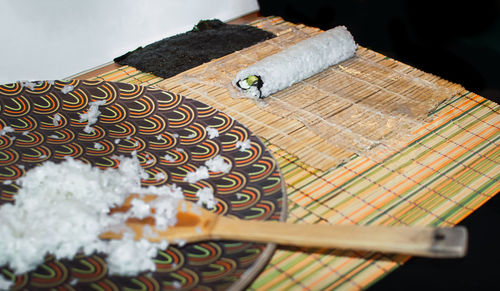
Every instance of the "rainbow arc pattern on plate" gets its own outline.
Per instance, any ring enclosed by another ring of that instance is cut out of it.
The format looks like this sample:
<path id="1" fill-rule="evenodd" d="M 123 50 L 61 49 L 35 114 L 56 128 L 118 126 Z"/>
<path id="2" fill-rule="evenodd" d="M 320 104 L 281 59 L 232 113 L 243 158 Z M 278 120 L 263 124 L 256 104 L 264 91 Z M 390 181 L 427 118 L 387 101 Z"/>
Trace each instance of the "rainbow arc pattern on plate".
<path id="1" fill-rule="evenodd" d="M 0 129 L 10 127 L 15 130 L 0 136 L 0 204 L 13 203 L 18 187 L 14 181 L 31 168 L 47 160 L 58 161 L 71 157 L 104 169 L 119 166 L 118 155 L 136 155 L 150 177 L 142 180 L 143 186 L 170 184 L 175 183 L 183 188 L 187 200 L 197 201 L 196 192 L 203 187 L 212 188 L 217 202 L 214 212 L 244 219 L 279 220 L 287 209 L 283 207 L 283 182 L 276 162 L 261 141 L 243 126 L 226 114 L 198 101 L 157 89 L 122 83 L 71 80 L 48 82 L 42 81 L 30 88 L 17 83 L 0 86 Z M 45 263 L 33 271 L 16 277 L 7 266 L 0 266 L 0 274 L 15 281 L 14 290 L 26 289 L 97 289 L 116 290 L 126 288 L 146 290 L 169 289 L 224 289 L 240 278 L 244 272 L 255 267 L 262 254 L 270 245 L 241 242 L 220 241 L 191 244 L 180 247 L 173 246 L 159 252 L 155 260 L 158 271 L 133 277 L 110 276 L 103 255 L 78 256 L 72 260 L 57 260 L 48 254 Z M 210 178 L 191 184 L 183 180 L 187 173 L 193 171 L 218 154 L 232 167 L 230 173 L 210 172 Z M 105 101 L 105 105 L 99 106 L 100 116 L 91 133 L 83 131 L 88 121 L 80 121 L 80 114 L 87 112 L 91 101 Z M 237 147 L 237 143 L 250 140 L 251 148 L 242 151 Z M 208 126 L 219 131 L 219 136 L 211 139 L 207 131 Z M 66 86 L 74 86 L 73 90 L 64 94 L 61 90 Z"/>

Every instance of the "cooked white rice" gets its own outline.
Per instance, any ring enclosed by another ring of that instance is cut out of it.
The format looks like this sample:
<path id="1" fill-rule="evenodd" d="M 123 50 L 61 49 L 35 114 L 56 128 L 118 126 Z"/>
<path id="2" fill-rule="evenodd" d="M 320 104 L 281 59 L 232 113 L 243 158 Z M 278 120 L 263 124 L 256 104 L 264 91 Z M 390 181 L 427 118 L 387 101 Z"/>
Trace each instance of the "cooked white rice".
<path id="1" fill-rule="evenodd" d="M 22 80 L 24 81 L 19 81 L 19 84 L 22 86 L 20 87 L 26 88 L 30 88 L 28 89 L 33 90 L 37 84 L 34 82 L 26 80 Z"/>
<path id="2" fill-rule="evenodd" d="M 59 124 L 60 119 L 61 121 L 61 116 L 57 113 L 55 113 L 52 120 L 53 121 L 53 125 L 56 126 L 60 125 Z"/>
<path id="3" fill-rule="evenodd" d="M 94 149 L 100 150 L 101 149 L 105 147 L 100 143 L 98 142 L 94 142 Z"/>
<path id="4" fill-rule="evenodd" d="M 104 100 L 100 100 L 102 101 L 96 101 L 88 103 L 90 104 L 88 111 L 85 113 L 80 114 L 80 122 L 87 121 L 87 124 L 84 129 L 84 132 L 89 133 L 93 132 L 95 130 L 90 126 L 94 124 L 98 121 L 98 118 L 101 113 L 98 108 L 101 106 L 105 105 L 106 101 Z"/>
<path id="5" fill-rule="evenodd" d="M 167 178 L 165 174 L 161 172 L 157 173 L 156 172 L 155 179 L 157 181 L 159 181 Z"/>
<path id="6" fill-rule="evenodd" d="M 248 139 L 247 139 L 243 141 L 238 141 L 236 144 L 236 148 L 240 150 L 240 151 L 244 151 L 251 148 L 251 141 Z"/>
<path id="7" fill-rule="evenodd" d="M 183 180 L 186 182 L 193 184 L 201 180 L 209 178 L 209 173 L 208 168 L 204 166 L 201 166 L 198 168 L 193 172 L 189 172 Z"/>
<path id="8" fill-rule="evenodd" d="M 218 172 L 229 173 L 231 169 L 231 164 L 227 163 L 222 156 L 218 155 L 213 158 L 205 162 L 205 164 L 211 172 Z"/>
<path id="9" fill-rule="evenodd" d="M 206 187 L 201 189 L 196 192 L 196 197 L 198 197 L 198 199 L 197 204 L 201 206 L 205 205 L 207 209 L 213 209 L 215 206 L 215 199 L 213 194 L 213 190 L 210 188 Z"/>
<path id="10" fill-rule="evenodd" d="M 9 290 L 12 285 L 14 284 L 14 282 L 4 279 L 1 275 L 0 277 L 0 290 Z"/>
<path id="11" fill-rule="evenodd" d="M 62 93 L 65 94 L 66 94 L 74 90 L 74 86 L 70 85 L 65 85 L 61 90 Z"/>
<path id="12" fill-rule="evenodd" d="M 207 135 L 208 133 L 208 138 L 211 139 L 212 139 L 219 136 L 219 132 L 216 128 L 208 127 L 207 125 L 206 129 Z"/>
<path id="13" fill-rule="evenodd" d="M 141 188 L 140 178 L 147 175 L 136 158 L 127 158 L 119 157 L 120 161 L 119 169 L 102 170 L 72 159 L 57 164 L 48 162 L 27 171 L 26 175 L 15 181 L 21 186 L 15 198 L 15 204 L 5 204 L 0 209 L 0 266 L 8 265 L 17 275 L 34 269 L 43 262 L 47 253 L 53 254 L 57 259 L 72 259 L 77 253 L 82 252 L 87 255 L 97 251 L 107 254 L 107 263 L 111 274 L 134 275 L 144 271 L 155 271 L 155 265 L 152 259 L 165 243 L 155 244 L 144 240 L 134 241 L 131 236 L 126 234 L 123 239 L 106 241 L 98 239 L 99 234 L 111 229 L 123 229 L 125 219 L 132 217 L 144 217 L 151 214 L 157 222 L 157 227 L 163 229 L 176 224 L 177 204 L 183 197 L 182 190 L 175 185 L 169 186 Z M 145 193 L 159 195 L 148 205 L 139 199 L 132 201 L 132 210 L 126 213 L 119 213 L 108 215 L 110 208 L 122 204 L 131 193 Z M 0 288 L 8 288 L 8 283 L 0 277 Z M 152 215 L 151 210 L 154 206 L 156 213 Z"/>
<path id="14" fill-rule="evenodd" d="M 164 157 L 165 160 L 169 162 L 173 162 L 175 161 L 175 157 L 172 156 L 168 154 L 167 153 Z"/>
<path id="15" fill-rule="evenodd" d="M 1 129 L 0 130 L 0 136 L 6 135 L 7 133 L 11 133 L 15 131 L 11 126 L 5 126 Z"/>

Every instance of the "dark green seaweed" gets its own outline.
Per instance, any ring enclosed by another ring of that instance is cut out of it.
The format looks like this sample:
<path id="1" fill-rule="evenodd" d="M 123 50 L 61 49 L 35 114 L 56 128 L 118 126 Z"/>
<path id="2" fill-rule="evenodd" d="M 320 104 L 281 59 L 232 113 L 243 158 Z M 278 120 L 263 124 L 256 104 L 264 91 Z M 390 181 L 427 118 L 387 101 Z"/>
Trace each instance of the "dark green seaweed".
<path id="1" fill-rule="evenodd" d="M 115 62 L 121 65 L 127 65 L 132 66 L 144 72 L 149 72 L 155 75 L 163 78 L 167 78 L 212 60 L 242 49 L 276 36 L 272 33 L 247 25 L 239 25 L 227 24 L 217 19 L 200 21 L 191 31 L 173 36 L 134 50 L 114 59 Z"/>

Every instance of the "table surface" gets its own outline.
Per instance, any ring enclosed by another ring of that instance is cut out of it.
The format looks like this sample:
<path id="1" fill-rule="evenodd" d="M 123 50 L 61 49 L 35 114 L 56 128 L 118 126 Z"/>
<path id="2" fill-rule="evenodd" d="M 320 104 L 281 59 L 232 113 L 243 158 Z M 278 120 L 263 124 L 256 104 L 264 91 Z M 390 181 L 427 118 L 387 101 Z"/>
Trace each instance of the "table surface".
<path id="1" fill-rule="evenodd" d="M 414 136 L 411 143 L 414 148 L 402 147 L 409 151 L 433 151 L 439 159 L 461 158 L 455 166 L 447 163 L 446 167 L 461 167 L 468 171 L 462 173 L 442 171 L 441 175 L 463 175 L 463 179 L 459 176 L 446 176 L 442 183 L 454 183 L 455 190 L 470 192 L 462 197 L 445 198 L 464 207 L 463 211 L 447 220 L 446 224 L 462 223 L 469 227 L 471 236 L 471 254 L 464 259 L 444 261 L 413 259 L 403 256 L 382 256 L 378 254 L 352 254 L 348 256 L 344 253 L 283 248 L 278 250 L 268 266 L 250 288 L 254 289 L 283 288 L 310 289 L 322 288 L 333 289 L 360 289 L 370 286 L 374 289 L 386 290 L 395 289 L 408 280 L 415 280 L 414 288 L 427 287 L 432 290 L 448 286 L 481 286 L 481 280 L 466 281 L 467 274 L 476 274 L 484 278 L 483 282 L 487 281 L 488 270 L 477 265 L 489 244 L 477 243 L 487 234 L 480 226 L 494 218 L 498 208 L 498 198 L 492 199 L 500 188 L 498 180 L 499 171 L 498 130 L 498 105 L 469 91 L 461 91 L 458 95 L 450 99 L 435 112 L 436 116 L 433 122 L 423 124 L 421 131 Z M 339 168 L 321 171 L 310 166 L 307 160 L 298 158 L 291 149 L 286 150 L 268 140 L 268 145 L 282 167 L 288 188 L 292 221 L 314 223 L 325 221 L 333 223 L 346 222 L 330 217 L 343 211 L 333 207 L 319 212 L 317 208 L 326 207 L 328 204 L 316 203 L 315 199 L 321 200 L 333 194 L 338 187 L 349 187 L 342 176 L 361 179 L 365 183 L 373 185 L 371 190 L 387 189 L 389 181 L 376 177 L 389 171 L 405 177 L 406 182 L 416 182 L 403 171 L 413 169 L 390 166 L 397 159 L 405 156 L 400 151 L 393 160 L 376 161 L 358 156 Z M 131 68 L 112 63 L 72 77 L 78 79 L 100 79 L 156 86 L 166 89 L 175 88 L 171 80 L 164 80 Z M 405 210 L 411 212 L 419 209 L 433 216 L 432 202 L 420 199 L 410 200 L 411 207 Z M 229 23 L 255 23 L 263 19 L 257 12 L 237 19 Z M 409 162 L 428 169 L 435 166 L 427 158 L 421 160 L 411 155 Z M 488 178 L 478 184 L 467 184 L 470 175 L 476 173 Z M 206 102 L 197 92 L 188 88 L 179 93 Z M 428 183 L 423 186 L 429 192 L 439 193 L 440 185 Z M 478 165 L 482 161 L 466 162 L 465 154 L 470 153 L 469 159 L 478 156 L 489 163 Z M 472 142 L 475 137 L 478 145 L 485 140 L 489 147 L 460 146 Z M 332 187 L 321 196 L 311 197 L 311 193 L 327 186 Z M 311 187 L 312 179 L 322 181 L 323 185 Z M 405 216 L 394 216 L 394 220 L 405 222 Z M 437 275 L 432 265 L 442 267 Z M 394 273 L 381 280 L 386 275 L 402 264 Z M 491 199 L 480 211 L 473 211 Z M 460 131 L 465 131 L 468 136 L 460 138 Z M 460 271 L 464 274 L 460 280 L 455 280 Z M 373 199 L 360 194 L 357 199 Z M 429 135 L 433 135 L 436 140 L 428 142 Z M 428 219 L 424 224 L 437 223 L 433 220 Z M 355 211 L 350 211 L 349 219 L 355 216 Z M 257 132 L 262 138 L 267 138 L 264 133 Z M 452 156 L 459 151 L 463 151 L 462 155 Z M 471 219 L 461 221 L 472 213 Z M 372 53 L 367 49 L 358 53 Z M 396 196 L 400 192 L 388 191 Z M 415 281 L 416 272 L 421 279 Z M 423 185 L 423 181 L 417 181 L 417 185 Z M 370 171 L 381 171 L 372 175 Z M 435 143 L 442 143 L 438 149 Z M 314 214 L 319 217 L 311 219 Z M 369 206 L 374 204 L 364 203 Z"/>

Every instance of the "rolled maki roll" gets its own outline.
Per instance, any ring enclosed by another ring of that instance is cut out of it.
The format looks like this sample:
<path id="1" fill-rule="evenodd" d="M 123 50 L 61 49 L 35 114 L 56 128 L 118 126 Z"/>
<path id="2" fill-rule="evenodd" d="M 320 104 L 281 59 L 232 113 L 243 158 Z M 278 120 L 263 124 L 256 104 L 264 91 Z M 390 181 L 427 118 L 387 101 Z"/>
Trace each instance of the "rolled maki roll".
<path id="1" fill-rule="evenodd" d="M 343 61 L 353 56 L 357 47 L 352 36 L 345 26 L 338 26 L 296 44 L 275 54 L 265 58 L 246 68 L 237 73 L 236 77 L 233 81 L 233 85 L 250 97 L 255 98 L 263 98 L 271 94 L 288 87 L 300 81 L 320 72 L 333 65 Z"/>

